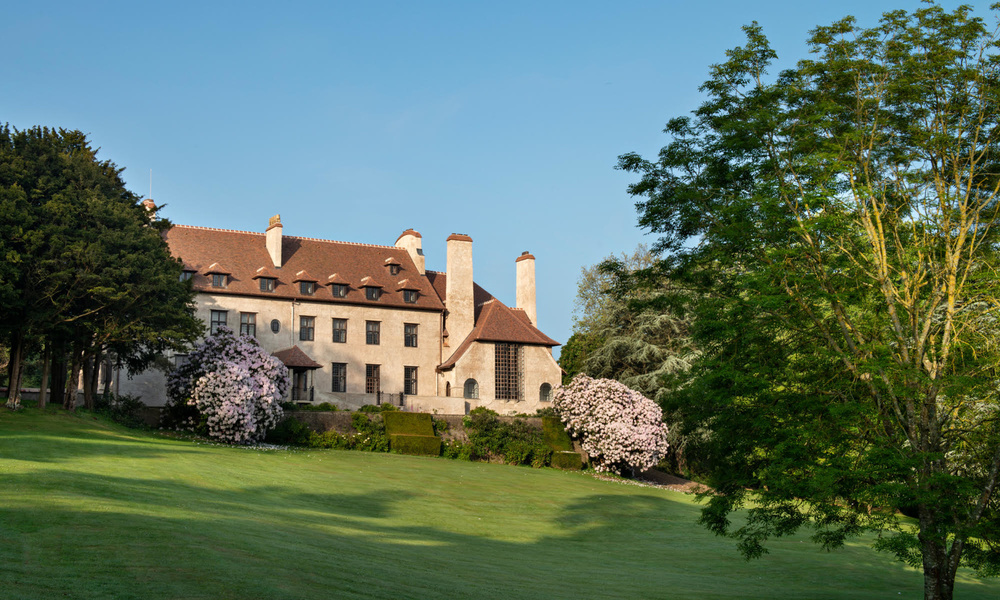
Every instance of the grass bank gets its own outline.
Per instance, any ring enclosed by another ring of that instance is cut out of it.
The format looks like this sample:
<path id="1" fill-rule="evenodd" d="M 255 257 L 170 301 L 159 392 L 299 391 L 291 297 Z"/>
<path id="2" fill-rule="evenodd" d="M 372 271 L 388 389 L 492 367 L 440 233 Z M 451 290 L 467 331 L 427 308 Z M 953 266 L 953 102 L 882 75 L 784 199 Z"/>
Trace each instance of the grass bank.
<path id="1" fill-rule="evenodd" d="M 208 445 L 127 430 L 86 415 L 31 409 L 15 413 L 0 411 L 0 591 L 4 598 L 627 598 L 920 598 L 921 575 L 860 544 L 826 554 L 800 536 L 774 544 L 766 558 L 749 564 L 738 557 L 731 541 L 717 538 L 695 524 L 698 508 L 691 497 L 668 491 L 595 480 L 585 474 L 403 456 L 341 451 L 264 451 Z M 957 598 L 1000 598 L 1000 583 L 962 579 Z"/>

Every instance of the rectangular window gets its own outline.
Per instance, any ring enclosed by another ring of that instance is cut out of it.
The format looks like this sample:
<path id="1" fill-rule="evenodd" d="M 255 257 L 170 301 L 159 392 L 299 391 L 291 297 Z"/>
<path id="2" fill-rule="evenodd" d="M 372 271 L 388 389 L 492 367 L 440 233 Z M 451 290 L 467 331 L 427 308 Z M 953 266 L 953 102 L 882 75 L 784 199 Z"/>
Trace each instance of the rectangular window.
<path id="1" fill-rule="evenodd" d="M 417 299 L 418 292 L 414 290 L 403 290 L 403 299 L 405 303 L 416 303 Z"/>
<path id="2" fill-rule="evenodd" d="M 369 286 L 365 287 L 366 295 L 366 299 L 371 300 L 378 300 L 380 297 L 382 291 L 381 288 Z"/>
<path id="3" fill-rule="evenodd" d="M 523 388 L 523 346 L 519 344 L 496 342 L 495 347 L 495 383 L 496 387 L 495 398 L 502 400 L 520 400 L 524 399 Z"/>
<path id="4" fill-rule="evenodd" d="M 334 284 L 331 286 L 331 290 L 333 297 L 340 298 L 346 297 L 347 293 L 348 286 L 343 284 Z"/>
<path id="5" fill-rule="evenodd" d="M 191 279 L 193 275 L 193 271 L 185 270 L 181 273 L 180 277 L 180 281 L 186 281 Z"/>
<path id="6" fill-rule="evenodd" d="M 227 311 L 212 310 L 210 318 L 210 335 L 215 335 L 217 332 L 219 327 L 227 326 Z"/>
<path id="7" fill-rule="evenodd" d="M 404 394 L 409 395 L 418 395 L 417 379 L 418 380 L 417 376 L 418 368 L 414 366 L 406 366 L 404 369 Z"/>
<path id="8" fill-rule="evenodd" d="M 380 365 L 366 364 L 366 377 L 365 392 L 369 394 L 377 394 L 380 390 Z"/>
<path id="9" fill-rule="evenodd" d="M 346 393 L 346 383 L 347 363 L 332 363 L 332 392 Z"/>
<path id="10" fill-rule="evenodd" d="M 416 324 L 404 324 L 404 347 L 417 347 L 418 345 L 417 331 L 418 325 Z"/>
<path id="11" fill-rule="evenodd" d="M 174 356 L 175 368 L 179 368 L 184 365 L 188 362 L 188 354 L 175 354 Z"/>
<path id="12" fill-rule="evenodd" d="M 332 328 L 333 330 L 332 341 L 338 343 L 347 343 L 347 319 L 333 318 L 332 321 Z"/>
<path id="13" fill-rule="evenodd" d="M 300 340 L 305 341 L 314 341 L 314 326 L 315 318 L 310 316 L 300 316 Z"/>
<path id="14" fill-rule="evenodd" d="M 366 344 L 371 345 L 380 345 L 380 322 L 374 321 L 366 321 Z"/>
<path id="15" fill-rule="evenodd" d="M 212 286 L 222 288 L 226 287 L 227 279 L 227 275 L 223 274 L 214 273 L 212 276 Z"/>
<path id="16" fill-rule="evenodd" d="M 395 264 L 390 264 L 389 267 L 390 275 L 394 276 L 399 274 L 400 270 L 400 266 Z"/>
<path id="17" fill-rule="evenodd" d="M 256 313 L 241 313 L 240 318 L 240 334 L 255 337 L 256 333 Z"/>
<path id="18" fill-rule="evenodd" d="M 262 277 L 259 280 L 260 291 L 267 292 L 273 292 L 275 288 L 275 278 L 266 278 Z"/>
<path id="19" fill-rule="evenodd" d="M 303 281 L 304 282 L 300 282 L 300 293 L 303 295 L 313 295 L 315 291 L 315 283 Z"/>

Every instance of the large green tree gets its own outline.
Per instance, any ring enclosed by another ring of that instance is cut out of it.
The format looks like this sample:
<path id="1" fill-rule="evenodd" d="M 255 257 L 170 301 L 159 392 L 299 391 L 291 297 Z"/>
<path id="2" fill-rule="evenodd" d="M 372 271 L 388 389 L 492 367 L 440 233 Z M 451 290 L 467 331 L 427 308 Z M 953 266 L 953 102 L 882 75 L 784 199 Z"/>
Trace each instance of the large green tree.
<path id="1" fill-rule="evenodd" d="M 774 78 L 767 73 L 776 56 L 757 24 L 746 27 L 747 44 L 729 51 L 702 88 L 708 99 L 692 116 L 670 120 L 665 131 L 673 138 L 653 162 L 631 153 L 620 157 L 620 167 L 641 177 L 629 190 L 639 198 L 640 224 L 661 235 L 657 249 L 668 251 L 663 267 L 698 293 L 693 330 L 701 355 L 690 382 L 670 397 L 687 427 L 706 427 L 714 433 L 702 451 L 712 459 L 716 495 L 710 497 L 701 520 L 715 532 L 736 537 L 745 556 L 760 556 L 768 539 L 811 526 L 815 540 L 830 548 L 866 530 L 880 531 L 878 546 L 924 571 L 925 598 L 951 598 L 957 569 L 964 563 L 989 576 L 1000 572 L 1000 408 L 997 374 L 1000 366 L 996 223 L 1000 182 L 997 145 L 1000 134 L 1000 65 L 996 33 L 964 6 L 950 12 L 931 4 L 917 10 L 886 13 L 877 27 L 861 29 L 851 17 L 811 32 L 811 57 Z M 748 517 L 734 526 L 729 515 L 744 507 Z M 915 526 L 898 518 L 897 508 L 917 517 Z"/>
<path id="2" fill-rule="evenodd" d="M 202 328 L 191 312 L 193 293 L 189 283 L 180 281 L 182 266 L 169 253 L 159 230 L 167 223 L 153 218 L 135 195 L 126 189 L 119 168 L 109 161 L 97 159 L 97 151 L 80 131 L 35 127 L 23 131 L 0 126 L 0 249 L 8 259 L 0 268 L 0 299 L 6 300 L 0 316 L 0 331 L 10 348 L 8 407 L 18 407 L 22 363 L 28 350 L 45 348 L 46 357 L 57 351 L 52 361 L 62 370 L 55 379 L 65 380 L 65 364 L 71 365 L 69 379 L 74 385 L 81 370 L 91 376 L 84 390 L 93 390 L 96 368 L 84 369 L 109 350 L 135 372 L 150 363 L 153 355 L 169 347 L 179 347 L 199 334 Z M 64 397 L 67 408 L 75 406 L 75 384 Z"/>

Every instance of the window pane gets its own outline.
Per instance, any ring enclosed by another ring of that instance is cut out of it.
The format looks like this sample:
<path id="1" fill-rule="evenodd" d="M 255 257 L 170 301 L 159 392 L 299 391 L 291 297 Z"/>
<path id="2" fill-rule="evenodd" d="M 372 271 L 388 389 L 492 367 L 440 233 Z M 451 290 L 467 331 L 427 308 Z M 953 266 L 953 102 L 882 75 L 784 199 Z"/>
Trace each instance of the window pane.
<path id="1" fill-rule="evenodd" d="M 210 335 L 215 335 L 220 327 L 227 325 L 227 311 L 212 310 L 210 320 Z"/>
<path id="2" fill-rule="evenodd" d="M 314 317 L 308 316 L 302 316 L 300 319 L 300 340 L 305 341 L 312 341 L 314 338 Z"/>
<path id="3" fill-rule="evenodd" d="M 346 392 L 346 379 L 347 363 L 332 363 L 332 391 L 342 393 Z"/>
<path id="4" fill-rule="evenodd" d="M 380 345 L 380 322 L 372 321 L 366 321 L 366 343 L 369 345 Z"/>
<path id="5" fill-rule="evenodd" d="M 313 295 L 315 288 L 315 283 L 311 282 L 300 282 L 300 293 L 304 295 Z"/>
<path id="6" fill-rule="evenodd" d="M 479 395 L 479 388 L 478 383 L 475 379 L 471 379 L 471 378 L 465 381 L 464 388 L 464 397 L 467 399 L 478 399 Z"/>
<path id="7" fill-rule="evenodd" d="M 418 395 L 417 386 L 417 367 L 409 367 L 404 367 L 404 393 L 407 395 Z"/>
<path id="8" fill-rule="evenodd" d="M 261 291 L 269 292 L 273 292 L 275 288 L 275 279 L 271 278 L 259 278 L 260 288 Z"/>
<path id="9" fill-rule="evenodd" d="M 347 320 L 345 319 L 334 318 L 332 321 L 333 325 L 333 332 L 332 341 L 339 343 L 346 343 L 347 339 Z"/>
<path id="10" fill-rule="evenodd" d="M 417 324 L 404 324 L 404 347 L 418 347 L 417 328 Z"/>
<path id="11" fill-rule="evenodd" d="M 256 333 L 256 313 L 241 313 L 240 331 L 241 335 L 247 335 L 255 337 Z"/>
<path id="12" fill-rule="evenodd" d="M 523 390 L 523 351 L 522 346 L 518 344 L 497 342 L 495 346 L 495 383 L 496 387 L 495 394 L 496 399 L 509 400 L 520 400 L 524 399 Z"/>
<path id="13" fill-rule="evenodd" d="M 381 294 L 381 289 L 376 287 L 365 287 L 367 300 L 378 300 Z"/>
<path id="14" fill-rule="evenodd" d="M 380 390 L 380 365 L 367 364 L 366 367 L 366 383 L 365 392 L 371 394 L 378 393 Z"/>

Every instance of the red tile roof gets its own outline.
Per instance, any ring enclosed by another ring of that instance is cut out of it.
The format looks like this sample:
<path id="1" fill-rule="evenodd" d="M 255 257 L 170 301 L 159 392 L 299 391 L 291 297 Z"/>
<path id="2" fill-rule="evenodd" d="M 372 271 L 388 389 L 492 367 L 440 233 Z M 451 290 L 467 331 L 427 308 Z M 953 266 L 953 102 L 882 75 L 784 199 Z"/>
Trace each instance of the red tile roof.
<path id="1" fill-rule="evenodd" d="M 287 367 L 295 368 L 318 369 L 323 367 L 314 361 L 303 351 L 297 345 L 286 349 L 275 352 L 271 355 L 277 358 Z"/>
<path id="2" fill-rule="evenodd" d="M 282 255 L 284 263 L 281 268 L 275 268 L 267 251 L 265 234 L 261 233 L 176 225 L 164 234 L 172 254 L 196 271 L 192 278 L 194 290 L 211 293 L 277 298 L 302 299 L 319 302 L 341 303 L 442 311 L 444 306 L 426 278 L 422 277 L 405 249 L 388 246 L 371 245 L 289 236 L 282 237 Z M 362 285 L 363 277 L 384 272 L 387 256 L 400 263 L 399 279 L 407 278 L 414 282 L 419 292 L 417 303 L 404 303 L 402 291 L 385 289 L 379 300 L 367 300 Z M 345 298 L 334 298 L 328 286 L 317 290 L 313 295 L 301 295 L 298 285 L 293 285 L 297 274 L 304 270 L 312 274 L 334 274 L 349 287 Z M 261 266 L 270 270 L 277 281 L 273 292 L 262 292 L 254 277 Z M 229 274 L 227 288 L 213 288 L 206 268 L 213 264 L 213 271 Z"/>

